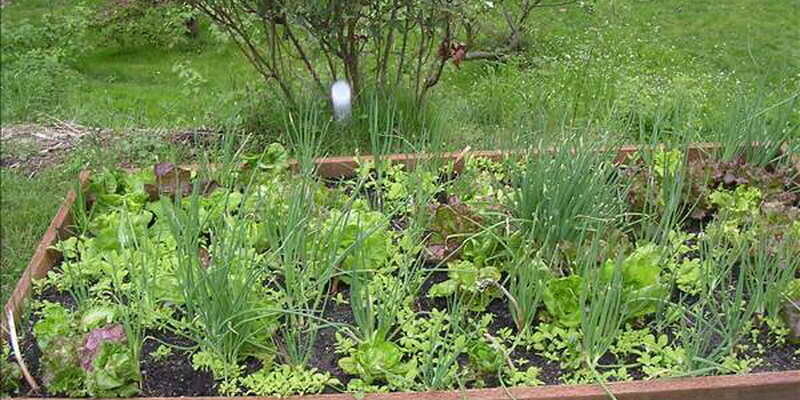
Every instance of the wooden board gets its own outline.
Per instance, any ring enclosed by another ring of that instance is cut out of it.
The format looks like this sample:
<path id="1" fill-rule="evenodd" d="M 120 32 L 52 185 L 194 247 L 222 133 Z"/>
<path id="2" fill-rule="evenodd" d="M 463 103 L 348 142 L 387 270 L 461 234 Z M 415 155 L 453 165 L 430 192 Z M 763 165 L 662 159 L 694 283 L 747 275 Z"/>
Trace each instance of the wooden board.
<path id="1" fill-rule="evenodd" d="M 727 376 L 669 379 L 617 383 L 607 385 L 618 399 L 631 400 L 800 400 L 800 370 L 735 376 Z M 501 388 L 477 390 L 440 392 L 372 394 L 363 398 L 371 400 L 499 400 L 503 399 L 534 400 L 570 399 L 575 400 L 598 400 L 610 398 L 600 385 L 554 385 L 529 388 L 517 388 L 507 391 Z M 61 254 L 51 248 L 57 241 L 70 237 L 69 227 L 72 221 L 70 213 L 77 196 L 74 191 L 70 191 L 41 239 L 33 256 L 5 307 L 18 319 L 31 292 L 32 281 L 44 277 L 61 259 Z M 455 170 L 463 169 L 464 161 L 470 157 L 481 157 L 497 160 L 513 157 L 517 153 L 498 151 L 433 154 L 401 154 L 386 156 L 385 159 L 393 163 L 402 163 L 411 168 L 420 161 L 433 158 L 445 161 L 456 161 Z M 339 178 L 353 175 L 358 164 L 356 157 L 336 157 L 316 160 L 319 174 L 326 178 Z M 719 145 L 703 143 L 688 147 L 688 160 L 703 159 L 709 152 L 718 149 Z M 354 396 L 347 394 L 299 396 L 293 398 L 307 400 L 357 400 Z M 628 146 L 618 149 L 616 162 L 622 162 L 638 151 L 637 147 Z M 91 176 L 87 170 L 79 175 L 81 187 L 85 188 Z M 7 322 L 3 316 L 1 336 L 5 340 Z M 239 397 L 233 399 L 270 400 L 274 398 L 256 397 Z M 214 397 L 183 397 L 188 400 L 206 400 Z M 173 400 L 177 398 L 141 398 L 148 400 Z M 800 163 L 800 157 L 792 155 L 796 163 Z M 358 157 L 363 161 L 371 157 Z"/>
<path id="2" fill-rule="evenodd" d="M 423 153 L 386 155 L 382 159 L 393 164 L 402 164 L 411 169 L 419 162 L 433 159 L 443 161 L 455 161 L 454 170 L 459 172 L 463 169 L 465 160 L 472 158 L 486 158 L 496 161 L 519 156 L 523 152 L 513 151 L 495 151 L 455 152 L 429 154 Z M 334 157 L 315 160 L 317 173 L 324 178 L 342 178 L 354 176 L 359 162 L 374 161 L 372 156 L 349 156 L 345 157 Z M 687 158 L 691 161 L 704 158 L 709 152 L 719 149 L 719 145 L 712 143 L 699 143 L 689 146 Z M 620 163 L 632 157 L 640 148 L 636 146 L 624 146 L 616 150 L 615 162 Z M 554 148 L 544 150 L 544 152 L 555 152 Z M 296 169 L 298 164 L 292 162 L 292 167 Z M 607 151 L 601 148 L 597 151 Z"/>

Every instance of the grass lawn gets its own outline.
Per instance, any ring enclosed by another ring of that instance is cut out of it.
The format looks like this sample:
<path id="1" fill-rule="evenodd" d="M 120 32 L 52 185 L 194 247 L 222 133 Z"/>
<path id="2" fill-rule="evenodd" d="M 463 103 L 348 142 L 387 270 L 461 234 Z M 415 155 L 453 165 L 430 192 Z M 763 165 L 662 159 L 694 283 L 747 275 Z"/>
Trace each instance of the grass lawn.
<path id="1" fill-rule="evenodd" d="M 16 284 L 16 279 L 25 268 L 33 253 L 37 244 L 59 206 L 69 186 L 69 180 L 52 171 L 45 172 L 31 179 L 18 172 L 0 167 L 0 179 L 2 183 L 0 206 L 2 214 L 2 223 L 0 227 L 0 270 L 2 274 L 0 281 L 0 289 L 4 303 Z"/>
<path id="2" fill-rule="evenodd" d="M 625 0 L 600 3 L 591 14 L 576 7 L 536 9 L 526 36 L 526 50 L 503 63 L 471 62 L 457 69 L 450 64 L 431 101 L 441 134 L 451 148 L 495 148 L 509 145 L 516 136 L 554 132 L 611 131 L 626 135 L 625 140 L 636 141 L 644 131 L 689 132 L 701 138 L 736 98 L 760 87 L 769 103 L 784 100 L 800 93 L 800 3 L 794 0 L 732 0 L 722 3 L 710 0 L 650 1 Z M 134 129 L 171 130 L 202 127 L 236 127 L 261 134 L 283 130 L 280 99 L 264 94 L 264 83 L 234 45 L 215 38 L 205 23 L 198 43 L 167 48 L 121 46 L 102 42 L 95 32 L 84 37 L 90 45 L 70 59 L 58 60 L 28 54 L 24 65 L 12 48 L 2 45 L 3 88 L 9 89 L 2 102 L 2 125 L 57 119 L 124 132 Z M 2 301 L 32 252 L 78 168 L 57 164 L 30 177 L 2 167 L 2 176 Z M 173 146 L 129 134 L 98 151 L 96 144 L 79 146 L 67 156 L 66 165 L 95 166 L 124 159 L 145 165 L 175 152 Z M 41 28 L 48 13 L 72 15 L 78 7 L 73 1 L 17 0 L 4 7 L 0 19 L 4 33 L 31 37 L 25 29 Z M 3 156 L 28 151 L 4 143 Z M 341 141 L 340 151 L 353 152 L 352 141 Z M 55 42 L 67 47 L 72 39 L 56 37 Z M 795 108 L 793 122 L 800 121 L 800 111 Z"/>

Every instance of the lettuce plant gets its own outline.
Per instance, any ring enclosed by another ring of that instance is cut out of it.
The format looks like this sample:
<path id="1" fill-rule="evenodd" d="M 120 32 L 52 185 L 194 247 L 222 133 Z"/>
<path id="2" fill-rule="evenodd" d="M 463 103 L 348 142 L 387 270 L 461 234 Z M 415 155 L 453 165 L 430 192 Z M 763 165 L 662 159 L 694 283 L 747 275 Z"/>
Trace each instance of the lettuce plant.
<path id="1" fill-rule="evenodd" d="M 93 397 L 132 397 L 139 393 L 139 383 L 141 379 L 138 373 L 135 359 L 130 353 L 130 348 L 122 343 L 110 340 L 104 340 L 100 346 L 86 374 L 86 385 L 87 393 Z"/>
<path id="2" fill-rule="evenodd" d="M 378 381 L 388 381 L 395 377 L 402 377 L 415 372 L 415 361 L 403 362 L 403 353 L 395 343 L 379 339 L 363 342 L 356 346 L 348 357 L 341 358 L 338 363 L 339 367 L 349 374 L 358 376 L 364 383 L 369 384 Z"/>
<path id="3" fill-rule="evenodd" d="M 263 368 L 253 374 L 241 379 L 242 384 L 248 392 L 257 396 L 271 396 L 286 397 L 294 395 L 316 394 L 321 393 L 328 387 L 341 385 L 339 381 L 327 372 L 321 372 L 314 368 L 310 369 L 298 366 L 282 365 L 273 369 Z"/>
<path id="4" fill-rule="evenodd" d="M 660 301 L 665 300 L 668 295 L 668 288 L 660 282 L 659 277 L 662 269 L 661 265 L 664 260 L 662 249 L 654 244 L 647 244 L 637 248 L 632 254 L 628 256 L 620 263 L 607 259 L 602 268 L 602 277 L 606 282 L 610 282 L 614 273 L 614 268 L 621 268 L 623 289 L 623 295 L 629 313 L 629 317 L 634 318 L 655 312 Z"/>
<path id="5" fill-rule="evenodd" d="M 18 392 L 21 387 L 22 373 L 18 365 L 14 362 L 9 360 L 10 356 L 10 347 L 4 341 L 0 345 L 0 397 L 10 397 Z"/>
<path id="6" fill-rule="evenodd" d="M 42 379 L 44 384 L 47 388 L 49 393 L 63 395 L 74 396 L 78 397 L 86 394 L 84 383 L 86 378 L 86 372 L 81 366 L 79 354 L 80 342 L 80 338 L 76 337 L 59 336 L 47 342 L 48 346 L 43 348 L 42 365 Z"/>
<path id="7" fill-rule="evenodd" d="M 50 350 L 50 345 L 55 339 L 72 335 L 75 329 L 75 317 L 73 313 L 60 304 L 47 301 L 43 301 L 40 310 L 36 312 L 40 319 L 34 324 L 33 331 L 39 346 L 42 350 L 46 352 Z"/>
<path id="8" fill-rule="evenodd" d="M 570 275 L 572 276 L 551 279 L 546 284 L 542 295 L 542 299 L 550 316 L 559 324 L 566 327 L 577 327 L 580 323 L 580 299 L 581 293 L 584 289 L 583 277 L 576 275 Z"/>
<path id="9" fill-rule="evenodd" d="M 477 267 L 470 261 L 464 260 L 448 264 L 448 279 L 444 281 L 431 286 L 428 292 L 429 297 L 447 297 L 456 294 L 463 297 L 466 308 L 476 311 L 483 311 L 493 299 L 499 295 L 497 285 L 501 278 L 501 272 L 495 267 L 491 266 Z"/>

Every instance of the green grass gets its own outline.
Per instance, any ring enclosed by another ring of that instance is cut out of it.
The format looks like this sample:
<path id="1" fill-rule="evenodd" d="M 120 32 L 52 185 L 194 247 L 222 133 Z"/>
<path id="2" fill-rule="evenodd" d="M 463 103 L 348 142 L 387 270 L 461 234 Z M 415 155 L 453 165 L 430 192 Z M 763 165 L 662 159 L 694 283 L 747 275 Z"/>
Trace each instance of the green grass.
<path id="1" fill-rule="evenodd" d="M 108 49 L 83 57 L 76 63 L 75 68 L 84 78 L 80 85 L 67 92 L 65 103 L 69 105 L 67 110 L 89 125 L 95 125 L 122 128 L 130 126 L 171 128 L 204 125 L 236 113 L 236 98 L 249 82 L 256 82 L 258 78 L 248 63 L 240 59 L 239 51 L 229 45 L 198 52 L 188 51 L 184 53 L 155 49 Z M 197 86 L 194 92 L 173 69 L 174 64 L 188 61 L 188 66 L 197 72 L 205 82 Z"/>
<path id="2" fill-rule="evenodd" d="M 16 280 L 27 265 L 38 243 L 63 199 L 70 183 L 60 179 L 57 173 L 48 172 L 30 179 L 18 172 L 3 168 L 0 171 L 1 192 L 0 203 L 0 212 L 2 219 L 0 226 L 0 271 L 0 300 L 4 304 L 16 284 Z"/>

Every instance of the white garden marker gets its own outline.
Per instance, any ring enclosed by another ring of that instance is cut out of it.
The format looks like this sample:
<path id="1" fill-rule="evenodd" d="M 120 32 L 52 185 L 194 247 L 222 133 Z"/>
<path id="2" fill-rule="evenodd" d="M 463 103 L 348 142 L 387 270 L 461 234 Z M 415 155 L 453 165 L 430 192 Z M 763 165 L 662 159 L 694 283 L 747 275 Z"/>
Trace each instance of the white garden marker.
<path id="1" fill-rule="evenodd" d="M 352 97 L 350 85 L 345 80 L 337 80 L 331 87 L 331 97 L 333 105 L 335 117 L 337 121 L 343 121 L 349 118 L 351 114 L 351 103 Z"/>

